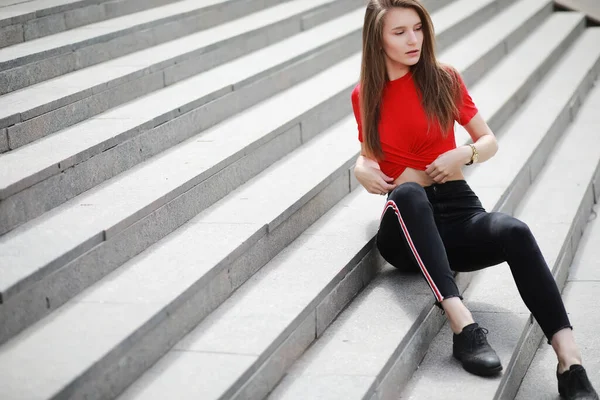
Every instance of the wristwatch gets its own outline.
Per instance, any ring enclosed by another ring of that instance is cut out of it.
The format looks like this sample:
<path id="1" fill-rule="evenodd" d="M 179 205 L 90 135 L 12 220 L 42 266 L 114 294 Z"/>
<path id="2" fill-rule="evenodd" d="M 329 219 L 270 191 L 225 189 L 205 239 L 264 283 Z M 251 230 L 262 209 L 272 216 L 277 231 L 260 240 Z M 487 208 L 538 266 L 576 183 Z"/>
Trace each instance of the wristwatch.
<path id="1" fill-rule="evenodd" d="M 470 161 L 465 165 L 471 165 L 478 162 L 479 155 L 477 150 L 474 144 L 469 144 L 472 150 L 472 155 Z"/>

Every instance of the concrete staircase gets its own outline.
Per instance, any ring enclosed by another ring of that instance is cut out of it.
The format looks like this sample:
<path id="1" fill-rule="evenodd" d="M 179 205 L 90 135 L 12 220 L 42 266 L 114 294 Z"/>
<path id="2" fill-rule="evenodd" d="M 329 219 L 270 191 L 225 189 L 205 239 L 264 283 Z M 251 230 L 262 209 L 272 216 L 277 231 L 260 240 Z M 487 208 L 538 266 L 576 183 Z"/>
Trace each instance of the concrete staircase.
<path id="1" fill-rule="evenodd" d="M 578 335 L 581 339 L 582 352 L 590 380 L 596 388 L 600 387 L 600 347 L 598 343 L 598 327 L 600 327 L 600 320 L 597 313 L 589 311 L 589 305 L 594 304 L 595 298 L 600 289 L 600 260 L 598 243 L 600 239 L 600 220 L 597 216 L 599 210 L 597 204 L 592 213 L 593 219 L 589 224 L 584 233 L 574 258 L 564 290 L 563 295 L 566 305 L 571 310 L 570 317 Z M 555 356 L 549 347 L 542 343 L 534 356 L 516 397 L 517 400 L 525 400 L 534 398 L 547 399 L 554 399 L 558 396 L 550 389 L 556 384 L 554 379 L 555 367 Z"/>
<path id="2" fill-rule="evenodd" d="M 490 338 L 506 367 L 502 378 L 482 380 L 467 374 L 450 357 L 449 331 L 421 276 L 400 274 L 382 260 L 372 244 L 384 198 L 367 194 L 350 173 L 359 149 L 349 95 L 359 76 L 363 1 L 351 0 L 166 0 L 136 1 L 0 0 L 0 165 L 0 399 L 260 399 L 264 398 L 337 399 L 458 398 L 514 398 L 525 375 L 537 373 L 541 333 L 521 304 L 506 266 L 456 277 L 473 312 L 491 332 Z M 479 108 L 500 140 L 500 151 L 492 161 L 466 169 L 469 181 L 488 209 L 510 212 L 530 224 L 561 287 L 600 192 L 600 88 L 594 86 L 600 71 L 600 28 L 586 27 L 583 14 L 555 11 L 548 0 L 425 0 L 436 26 L 439 58 L 459 68 Z M 522 389 L 556 396 L 556 385 L 532 388 L 527 377 Z M 458 127 L 457 142 L 466 143 L 469 135 Z M 594 319 L 584 325 L 593 333 Z"/>

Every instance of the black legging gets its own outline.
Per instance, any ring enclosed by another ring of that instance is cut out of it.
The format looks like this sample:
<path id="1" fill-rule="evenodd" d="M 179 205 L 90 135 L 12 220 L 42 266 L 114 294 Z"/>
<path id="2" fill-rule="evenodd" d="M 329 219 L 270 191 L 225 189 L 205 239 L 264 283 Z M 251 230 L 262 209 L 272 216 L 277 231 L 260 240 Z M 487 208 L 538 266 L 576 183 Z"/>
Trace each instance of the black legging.
<path id="1" fill-rule="evenodd" d="M 485 211 L 476 195 L 464 180 L 460 180 L 423 187 L 415 183 L 403 183 L 390 193 L 382 215 L 376 244 L 383 258 L 397 268 L 403 270 L 420 270 L 434 294 L 438 307 L 443 299 L 460 296 L 452 271 L 462 272 L 479 270 L 506 261 L 509 265 L 521 297 L 538 322 L 549 341 L 557 331 L 571 326 L 555 281 L 528 226 L 520 220 L 503 213 Z"/>

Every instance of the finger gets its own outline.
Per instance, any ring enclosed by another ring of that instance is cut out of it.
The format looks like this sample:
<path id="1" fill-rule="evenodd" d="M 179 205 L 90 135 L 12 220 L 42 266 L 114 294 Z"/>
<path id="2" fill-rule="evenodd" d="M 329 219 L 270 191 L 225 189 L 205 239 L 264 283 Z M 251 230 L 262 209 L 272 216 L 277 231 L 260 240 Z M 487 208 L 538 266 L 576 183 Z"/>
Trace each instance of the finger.
<path id="1" fill-rule="evenodd" d="M 435 169 L 429 173 L 429 176 L 434 179 L 441 174 L 443 173 L 440 170 L 436 169 Z"/>
<path id="2" fill-rule="evenodd" d="M 435 170 L 435 166 L 432 164 L 431 164 L 427 166 L 425 171 L 428 175 L 432 175 L 430 174 Z"/>
<path id="3" fill-rule="evenodd" d="M 384 184 L 380 185 L 378 185 L 376 191 L 379 194 L 386 194 L 390 191 L 386 188 L 386 185 Z"/>
<path id="4" fill-rule="evenodd" d="M 396 185 L 391 184 L 387 184 L 383 186 L 383 189 L 387 192 L 389 192 L 395 189 L 396 187 Z"/>
<path id="5" fill-rule="evenodd" d="M 394 181 L 394 178 L 390 177 L 383 173 L 384 172 L 379 171 L 379 174 L 380 176 L 384 181 L 389 183 Z"/>
<path id="6" fill-rule="evenodd" d="M 436 181 L 439 183 L 445 183 L 446 179 L 447 181 L 448 175 L 446 174 L 441 174 L 436 177 Z"/>

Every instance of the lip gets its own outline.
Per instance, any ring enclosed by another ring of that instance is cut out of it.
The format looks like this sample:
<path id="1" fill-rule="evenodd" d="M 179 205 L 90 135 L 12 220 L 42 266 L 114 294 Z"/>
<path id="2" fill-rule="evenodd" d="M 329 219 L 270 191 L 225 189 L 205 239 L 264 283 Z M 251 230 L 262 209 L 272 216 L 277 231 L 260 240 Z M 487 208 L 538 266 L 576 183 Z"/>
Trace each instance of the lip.
<path id="1" fill-rule="evenodd" d="M 410 56 L 414 56 L 419 54 L 419 50 L 412 50 L 408 52 L 405 53 Z"/>

